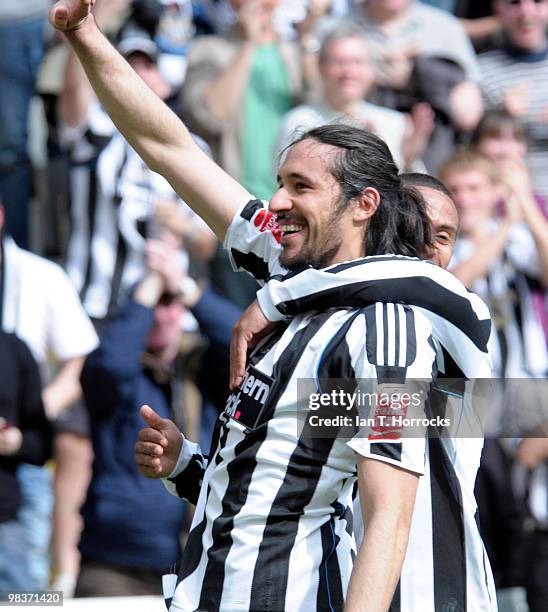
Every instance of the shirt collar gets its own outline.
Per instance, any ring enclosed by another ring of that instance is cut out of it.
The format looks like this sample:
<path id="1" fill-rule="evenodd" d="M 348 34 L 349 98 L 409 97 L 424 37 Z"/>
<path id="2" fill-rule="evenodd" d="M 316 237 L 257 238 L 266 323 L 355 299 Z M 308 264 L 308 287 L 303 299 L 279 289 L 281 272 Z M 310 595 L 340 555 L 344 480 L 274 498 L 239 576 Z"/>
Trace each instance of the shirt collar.
<path id="1" fill-rule="evenodd" d="M 525 63 L 534 63 L 543 61 L 548 58 L 548 45 L 542 51 L 530 51 L 514 46 L 508 40 L 503 46 L 504 52 L 515 60 Z"/>

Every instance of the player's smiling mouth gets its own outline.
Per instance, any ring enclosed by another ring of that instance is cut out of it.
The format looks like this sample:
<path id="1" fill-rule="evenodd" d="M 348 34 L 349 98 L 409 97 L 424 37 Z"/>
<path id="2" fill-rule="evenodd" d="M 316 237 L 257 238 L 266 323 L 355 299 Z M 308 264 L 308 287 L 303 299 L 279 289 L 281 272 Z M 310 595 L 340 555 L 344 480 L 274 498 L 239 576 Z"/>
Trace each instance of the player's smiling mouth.
<path id="1" fill-rule="evenodd" d="M 279 228 L 283 237 L 285 237 L 296 234 L 300 232 L 306 228 L 306 222 L 287 216 L 283 215 L 278 215 L 277 219 L 278 221 Z"/>

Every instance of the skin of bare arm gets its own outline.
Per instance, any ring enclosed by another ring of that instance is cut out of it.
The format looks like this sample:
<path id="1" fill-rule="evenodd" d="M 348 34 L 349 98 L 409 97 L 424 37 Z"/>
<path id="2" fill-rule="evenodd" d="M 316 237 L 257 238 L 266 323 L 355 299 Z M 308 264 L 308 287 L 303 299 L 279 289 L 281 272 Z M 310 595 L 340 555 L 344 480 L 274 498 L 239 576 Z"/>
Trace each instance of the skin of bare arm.
<path id="1" fill-rule="evenodd" d="M 418 475 L 379 461 L 357 456 L 358 481 L 364 524 L 367 528 L 355 562 L 349 586 L 344 612 L 382 612 L 388 610 L 399 579 L 406 551 L 418 484 Z"/>

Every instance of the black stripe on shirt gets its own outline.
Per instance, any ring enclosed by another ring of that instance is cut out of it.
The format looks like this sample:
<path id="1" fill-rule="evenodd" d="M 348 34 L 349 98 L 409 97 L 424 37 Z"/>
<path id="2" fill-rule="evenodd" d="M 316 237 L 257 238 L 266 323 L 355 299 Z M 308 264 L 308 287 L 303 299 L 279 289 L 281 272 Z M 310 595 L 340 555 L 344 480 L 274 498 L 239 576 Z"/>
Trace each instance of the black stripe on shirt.
<path id="1" fill-rule="evenodd" d="M 389 344 L 388 321 L 388 308 L 386 303 L 382 304 L 383 328 L 384 342 L 383 353 L 384 365 L 392 365 L 388 363 L 388 352 Z"/>
<path id="2" fill-rule="evenodd" d="M 401 462 L 402 448 L 402 442 L 391 442 L 389 443 L 375 442 L 370 444 L 371 453 L 380 456 L 400 462 Z"/>
<path id="3" fill-rule="evenodd" d="M 228 465 L 227 469 L 229 480 L 222 502 L 222 513 L 214 520 L 211 531 L 213 543 L 207 552 L 208 560 L 201 591 L 199 609 L 211 611 L 219 609 L 223 591 L 225 563 L 233 542 L 231 533 L 234 519 L 246 502 L 249 486 L 257 463 L 256 454 L 268 435 L 268 417 L 263 422 L 236 445 L 234 458 Z M 264 415 L 272 415 L 280 397 L 283 393 L 301 356 L 309 342 L 331 314 L 324 314 L 311 321 L 308 326 L 296 333 L 288 348 L 284 351 L 274 366 L 272 377 L 274 381 L 263 411 Z M 277 610 L 278 606 L 269 608 L 250 605 L 250 610 L 268 609 Z M 263 542 L 269 538 L 265 528 Z M 299 495 L 302 489 L 302 481 L 299 481 Z M 260 568 L 260 560 L 256 563 Z M 276 565 L 276 559 L 272 562 Z"/>
<path id="4" fill-rule="evenodd" d="M 201 521 L 190 532 L 184 550 L 178 575 L 177 583 L 179 583 L 195 572 L 199 565 L 202 556 L 203 548 L 203 537 L 207 524 L 207 518 L 205 514 Z M 208 486 L 207 496 L 209 499 L 210 489 Z"/>
<path id="5" fill-rule="evenodd" d="M 229 481 L 222 502 L 222 510 L 220 515 L 214 520 L 211 528 L 212 544 L 207 551 L 208 560 L 203 579 L 198 608 L 202 610 L 213 611 L 219 609 L 222 596 L 225 574 L 225 563 L 233 542 L 232 533 L 234 518 L 246 503 L 248 491 L 255 468 L 257 464 L 256 457 L 258 451 L 267 436 L 268 428 L 263 426 L 237 444 L 235 448 L 235 458 L 227 465 L 227 473 Z"/>
<path id="6" fill-rule="evenodd" d="M 93 255 L 92 246 L 95 229 L 95 219 L 97 204 L 97 159 L 94 159 L 91 163 L 89 174 L 89 178 L 88 193 L 89 193 L 87 211 L 88 222 L 87 251 L 87 260 L 85 268 L 84 279 L 80 292 L 80 299 L 83 301 L 90 286 L 93 261 Z"/>
<path id="7" fill-rule="evenodd" d="M 198 568 L 203 552 L 203 535 L 208 522 L 205 514 L 201 522 L 190 532 L 183 554 L 180 567 L 178 579 L 178 583 L 188 577 Z M 222 459 L 219 451 L 225 446 L 229 428 L 221 427 L 220 420 L 218 420 L 214 430 L 211 447 L 210 461 L 214 460 L 217 466 L 221 463 Z M 212 488 L 208 486 L 206 497 L 206 505 Z"/>
<path id="8" fill-rule="evenodd" d="M 335 435 L 328 438 L 315 438 L 315 429 L 306 421 L 296 447 L 290 458 L 284 479 L 270 510 L 256 562 L 251 592 L 250 610 L 283 610 L 285 603 L 290 559 L 301 518 L 315 491 L 324 466 L 328 458 L 335 440 Z M 352 365 L 347 343 L 342 341 L 355 317 L 351 317 L 334 336 L 325 351 L 333 356 L 329 361 L 324 360 L 319 364 L 318 379 L 343 378 L 349 374 L 354 378 Z M 321 325 L 331 314 L 314 317 L 306 329 L 315 328 L 313 334 L 307 334 L 306 344 L 310 341 Z M 287 379 L 291 376 L 298 360 L 294 356 L 290 356 L 288 362 L 291 367 Z M 291 353 L 294 340 L 284 352 L 280 361 L 287 353 Z M 330 344 L 337 348 L 330 351 Z"/>
<path id="9" fill-rule="evenodd" d="M 244 220 L 250 221 L 254 215 L 258 210 L 264 209 L 264 206 L 261 200 L 250 200 L 243 209 L 240 214 L 241 218 L 246 219 Z"/>
<path id="10" fill-rule="evenodd" d="M 401 612 L 401 580 L 398 581 L 391 603 L 389 608 L 389 612 Z"/>
<path id="11" fill-rule="evenodd" d="M 404 306 L 406 326 L 406 352 L 405 367 L 408 367 L 413 364 L 416 358 L 417 350 L 417 345 L 415 323 L 415 316 L 414 312 L 411 308 Z"/>
<path id="12" fill-rule="evenodd" d="M 405 261 L 425 261 L 405 256 L 391 255 L 393 256 L 380 256 L 376 257 L 372 256 L 351 261 L 336 265 L 325 270 L 325 272 L 334 274 L 357 266 L 371 263 L 392 261 L 396 260 Z"/>
<path id="13" fill-rule="evenodd" d="M 231 254 L 236 266 L 248 272 L 257 280 L 262 280 L 266 281 L 269 277 L 269 272 L 268 263 L 253 253 L 244 253 L 232 247 Z"/>
<path id="14" fill-rule="evenodd" d="M 330 517 L 329 521 L 324 524 L 320 529 L 322 548 L 322 559 L 318 568 L 319 574 L 319 580 L 316 603 L 317 612 L 341 612 L 344 608 L 344 600 L 341 576 L 336 548 L 340 540 L 339 536 L 335 534 L 334 522 L 334 518 Z"/>
<path id="15" fill-rule="evenodd" d="M 377 363 L 377 342 L 376 309 L 374 304 L 363 309 L 363 313 L 365 317 L 366 329 L 366 348 L 367 358 L 370 363 L 375 364 Z"/>
<path id="16" fill-rule="evenodd" d="M 395 329 L 395 350 L 394 365 L 398 367 L 400 356 L 400 312 L 401 306 L 398 304 L 394 304 Z"/>
<path id="17" fill-rule="evenodd" d="M 446 288 L 428 277 L 414 276 L 390 279 L 383 279 L 352 283 L 320 291 L 310 295 L 279 303 L 275 306 L 282 314 L 291 316 L 312 310 L 323 310 L 334 307 L 365 307 L 378 303 L 393 302 L 422 307 L 440 316 L 450 322 L 467 335 L 477 348 L 487 353 L 487 344 L 490 335 L 491 323 L 489 319 L 479 320 L 469 300 Z"/>
<path id="18" fill-rule="evenodd" d="M 428 438 L 431 492 L 434 583 L 434 610 L 451 610 L 455 612 L 466 612 L 467 606 L 465 541 L 462 499 L 459 482 L 453 466 L 446 455 L 440 438 Z"/>
<path id="19" fill-rule="evenodd" d="M 110 295 L 107 313 L 107 315 L 113 312 L 117 305 L 118 305 L 123 274 L 126 264 L 128 252 L 128 247 L 126 243 L 125 238 L 119 230 L 117 236 L 117 243 L 115 264 L 110 287 Z M 120 204 L 120 200 L 117 196 L 115 199 L 116 208 L 119 209 Z"/>
<path id="20" fill-rule="evenodd" d="M 205 469 L 205 464 L 203 456 L 195 453 L 191 458 L 186 468 L 179 474 L 173 478 L 167 479 L 176 486 L 177 495 L 181 498 L 187 499 L 191 503 L 196 506 Z"/>

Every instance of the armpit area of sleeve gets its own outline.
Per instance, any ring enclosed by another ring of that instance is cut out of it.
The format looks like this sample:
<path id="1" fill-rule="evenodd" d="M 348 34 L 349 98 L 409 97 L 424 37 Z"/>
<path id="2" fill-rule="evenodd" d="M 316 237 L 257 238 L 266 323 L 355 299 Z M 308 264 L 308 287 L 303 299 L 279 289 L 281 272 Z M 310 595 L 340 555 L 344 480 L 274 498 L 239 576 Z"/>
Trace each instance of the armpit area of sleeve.
<path id="1" fill-rule="evenodd" d="M 380 461 L 394 465 L 400 468 L 423 476 L 425 472 L 426 456 L 426 438 L 406 438 L 399 440 L 382 440 L 376 441 L 365 438 L 355 438 L 346 443 L 356 452 L 363 457 Z"/>

